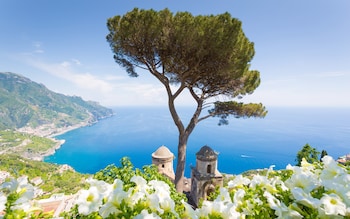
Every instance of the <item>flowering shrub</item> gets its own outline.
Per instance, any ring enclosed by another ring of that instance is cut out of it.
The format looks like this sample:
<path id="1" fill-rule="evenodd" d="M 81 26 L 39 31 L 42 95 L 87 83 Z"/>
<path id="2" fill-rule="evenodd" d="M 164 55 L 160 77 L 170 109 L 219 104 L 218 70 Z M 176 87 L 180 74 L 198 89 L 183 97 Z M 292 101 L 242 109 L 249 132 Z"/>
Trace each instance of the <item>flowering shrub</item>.
<path id="1" fill-rule="evenodd" d="M 196 209 L 198 218 L 311 218 L 350 218 L 350 176 L 346 169 L 340 165 L 329 156 L 325 156 L 322 160 L 324 162 L 311 164 L 303 160 L 300 167 L 288 165 L 286 170 L 276 171 L 270 168 L 266 175 L 255 175 L 250 178 L 239 175 L 229 182 L 227 186 L 221 189 L 219 194 L 213 202 L 204 201 L 200 209 Z"/>
<path id="2" fill-rule="evenodd" d="M 199 219 L 210 218 L 321 218 L 350 218 L 350 175 L 346 169 L 340 165 L 329 156 L 325 156 L 321 163 L 311 164 L 303 160 L 300 166 L 294 166 L 288 165 L 285 170 L 276 171 L 271 167 L 266 173 L 249 176 L 237 175 L 222 188 L 212 202 L 204 200 L 198 208 L 194 210 L 186 201 L 185 197 L 176 193 L 172 184 L 156 179 L 152 179 L 152 168 L 143 172 L 130 170 L 130 163 L 126 160 L 122 168 L 110 167 L 96 174 L 94 178 L 88 179 L 89 189 L 79 191 L 77 195 L 76 206 L 71 212 L 65 214 L 66 218 L 186 218 L 195 218 Z M 32 196 L 30 195 L 31 187 L 27 182 L 17 179 L 17 183 L 5 183 L 1 185 L 2 191 L 0 195 L 0 210 L 4 210 L 6 214 L 10 215 L 17 211 L 28 217 L 32 215 L 28 203 Z"/>
<path id="3" fill-rule="evenodd" d="M 20 177 L 17 179 L 11 179 L 1 184 L 0 189 L 0 212 L 4 212 L 5 214 L 4 218 L 25 218 L 29 217 L 36 218 L 48 218 L 52 215 L 48 214 L 44 214 L 39 208 L 35 207 L 35 203 L 31 200 L 34 198 L 34 186 L 28 183 L 27 177 Z"/>

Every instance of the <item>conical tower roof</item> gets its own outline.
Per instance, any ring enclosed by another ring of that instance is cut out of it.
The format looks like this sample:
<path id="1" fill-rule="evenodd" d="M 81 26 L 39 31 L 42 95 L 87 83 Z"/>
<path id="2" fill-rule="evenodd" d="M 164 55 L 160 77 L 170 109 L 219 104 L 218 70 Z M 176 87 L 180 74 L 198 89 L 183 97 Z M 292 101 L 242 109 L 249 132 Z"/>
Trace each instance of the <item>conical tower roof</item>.
<path id="1" fill-rule="evenodd" d="M 153 154 L 152 152 L 152 157 L 155 158 L 165 159 L 168 158 L 173 158 L 174 156 L 174 155 L 167 147 L 163 145 L 164 146 L 159 147 Z"/>
<path id="2" fill-rule="evenodd" d="M 217 159 L 218 154 L 212 149 L 208 146 L 206 145 L 202 147 L 196 154 L 197 159 L 204 161 L 218 160 Z"/>

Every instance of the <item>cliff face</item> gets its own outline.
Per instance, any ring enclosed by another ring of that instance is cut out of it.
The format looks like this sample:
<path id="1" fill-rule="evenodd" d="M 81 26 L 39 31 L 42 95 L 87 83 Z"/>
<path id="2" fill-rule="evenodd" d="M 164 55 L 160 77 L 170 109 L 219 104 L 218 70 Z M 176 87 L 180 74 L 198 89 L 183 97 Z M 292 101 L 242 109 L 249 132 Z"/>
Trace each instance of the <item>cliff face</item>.
<path id="1" fill-rule="evenodd" d="M 95 122 L 100 119 L 114 115 L 113 111 L 94 102 L 90 101 L 84 101 L 81 97 L 73 96 L 68 96 L 51 91 L 41 84 L 34 82 L 27 78 L 17 74 L 5 72 L 0 72 L 0 130 L 9 129 L 40 130 L 46 133 L 44 135 L 56 134 L 55 132 L 73 127 L 80 126 Z"/>

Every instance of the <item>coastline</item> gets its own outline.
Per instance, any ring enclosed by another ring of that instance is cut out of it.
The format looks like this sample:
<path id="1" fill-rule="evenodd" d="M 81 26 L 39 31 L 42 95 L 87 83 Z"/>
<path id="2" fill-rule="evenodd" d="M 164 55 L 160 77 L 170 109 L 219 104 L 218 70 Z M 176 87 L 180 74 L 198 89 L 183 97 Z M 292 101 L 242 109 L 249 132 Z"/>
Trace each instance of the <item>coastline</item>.
<path id="1" fill-rule="evenodd" d="M 64 139 L 60 140 L 55 138 L 55 137 L 63 134 L 73 130 L 88 126 L 92 124 L 89 122 L 81 122 L 81 123 L 71 126 L 60 128 L 59 128 L 54 131 L 49 135 L 43 137 L 45 137 L 50 139 L 57 143 L 56 144 L 56 145 L 40 155 L 40 161 L 44 161 L 44 158 L 52 155 L 55 154 L 56 150 L 60 149 L 61 147 L 65 142 L 65 140 Z"/>
<path id="2" fill-rule="evenodd" d="M 93 124 L 93 123 L 87 121 L 85 122 L 81 122 L 77 124 L 70 126 L 63 127 L 59 128 L 55 128 L 53 124 L 48 124 L 35 128 L 36 129 L 29 127 L 24 127 L 16 130 L 19 132 L 21 132 L 45 138 L 47 138 L 55 142 L 55 145 L 47 150 L 37 153 L 26 153 L 21 155 L 24 157 L 32 160 L 39 161 L 44 161 L 45 157 L 53 155 L 65 142 L 65 140 L 64 139 L 60 140 L 55 138 L 56 136 L 61 135 L 67 132 L 80 128 Z"/>
<path id="3" fill-rule="evenodd" d="M 60 149 L 60 148 L 65 142 L 65 140 L 64 139 L 60 140 L 55 138 L 55 137 L 66 133 L 70 131 L 84 127 L 93 125 L 97 123 L 101 120 L 104 119 L 109 118 L 115 115 L 114 112 L 113 114 L 98 119 L 93 121 L 92 120 L 83 122 L 70 126 L 59 128 L 54 129 L 51 133 L 45 136 L 42 136 L 48 138 L 56 142 L 56 145 L 40 155 L 40 161 L 43 161 L 45 157 L 51 156 L 51 155 L 55 154 L 56 150 Z"/>
<path id="4" fill-rule="evenodd" d="M 57 143 L 56 144 L 56 145 L 45 152 L 40 154 L 39 158 L 38 156 L 38 161 L 44 161 L 44 158 L 48 156 L 50 156 L 54 154 L 55 154 L 56 150 L 60 149 L 60 148 L 65 142 L 65 140 L 60 140 L 53 138 L 49 138 Z"/>

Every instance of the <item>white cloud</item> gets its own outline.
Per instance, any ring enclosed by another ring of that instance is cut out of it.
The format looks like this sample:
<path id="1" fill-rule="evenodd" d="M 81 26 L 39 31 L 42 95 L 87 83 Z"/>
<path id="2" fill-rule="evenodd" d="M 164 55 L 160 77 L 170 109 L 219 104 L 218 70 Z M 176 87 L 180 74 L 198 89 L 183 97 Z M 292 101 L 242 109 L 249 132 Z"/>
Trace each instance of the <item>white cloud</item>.
<path id="1" fill-rule="evenodd" d="M 317 76 L 322 77 L 327 77 L 325 78 L 334 77 L 338 77 L 349 76 L 350 74 L 350 73 L 342 72 L 324 72 L 326 73 L 322 73 Z"/>
<path id="2" fill-rule="evenodd" d="M 167 97 L 165 89 L 161 83 L 147 72 L 141 73 L 139 78 L 130 78 L 124 70 L 118 70 L 115 74 L 115 66 L 105 69 L 106 73 L 101 74 L 98 70 L 82 65 L 78 59 L 72 59 L 68 61 L 53 63 L 44 62 L 27 54 L 26 59 L 29 64 L 42 72 L 43 76 L 48 73 L 53 76 L 47 77 L 47 81 L 41 81 L 44 85 L 53 84 L 54 90 L 61 93 L 80 96 L 87 100 L 92 100 L 97 101 L 106 106 L 149 105 L 156 105 L 167 106 Z M 283 75 L 270 79 L 262 78 L 262 83 L 252 95 L 248 95 L 238 101 L 249 102 L 260 102 L 267 106 L 345 106 L 350 107 L 350 100 L 348 96 L 350 93 L 350 72 L 321 72 L 323 73 L 295 74 Z M 179 105 L 194 105 L 193 98 L 185 91 L 176 102 Z"/>
<path id="3" fill-rule="evenodd" d="M 77 59 L 72 59 L 73 62 L 77 65 L 81 65 L 81 62 Z"/>
<path id="4" fill-rule="evenodd" d="M 320 73 L 306 74 L 290 76 L 285 76 L 271 80 L 262 81 L 260 87 L 250 96 L 244 97 L 245 102 L 261 102 L 266 105 L 275 106 L 307 106 L 322 107 L 339 106 L 350 107 L 350 100 L 348 96 L 350 93 L 350 76 L 349 72 L 326 72 L 324 73 Z"/>
<path id="5" fill-rule="evenodd" d="M 44 85 L 50 84 L 54 84 L 54 88 L 55 92 L 63 93 L 69 95 L 74 95 L 81 96 L 87 100 L 93 100 L 107 106 L 128 105 L 162 105 L 166 106 L 167 100 L 164 87 L 159 83 L 150 83 L 144 78 L 131 78 L 127 76 L 119 76 L 125 73 L 122 71 L 120 75 L 114 74 L 109 74 L 103 75 L 96 73 L 82 72 L 81 69 L 85 66 L 75 66 L 71 61 L 64 61 L 60 63 L 50 63 L 35 59 L 31 56 L 26 56 L 27 63 L 43 72 L 43 76 L 48 73 L 54 77 L 47 77 L 49 81 L 41 81 Z"/>
<path id="6" fill-rule="evenodd" d="M 44 50 L 38 49 L 33 51 L 35 52 L 33 53 L 44 53 Z"/>
<path id="7" fill-rule="evenodd" d="M 44 50 L 42 48 L 42 43 L 38 41 L 34 42 L 32 44 L 34 48 L 33 54 L 34 53 L 44 53 Z"/>
<path id="8" fill-rule="evenodd" d="M 112 90 L 112 86 L 109 82 L 102 79 L 90 73 L 81 73 L 80 71 L 73 68 L 72 67 L 71 63 L 67 61 L 63 61 L 63 62 L 59 64 L 53 63 L 47 63 L 37 60 L 31 59 L 27 59 L 29 62 L 29 64 L 37 68 L 54 76 L 68 81 L 82 89 L 86 89 L 98 92 L 108 92 Z M 65 84 L 61 86 L 66 86 Z"/>
<path id="9" fill-rule="evenodd" d="M 60 65 L 65 68 L 70 66 L 70 62 L 66 61 L 65 61 L 60 64 Z"/>

